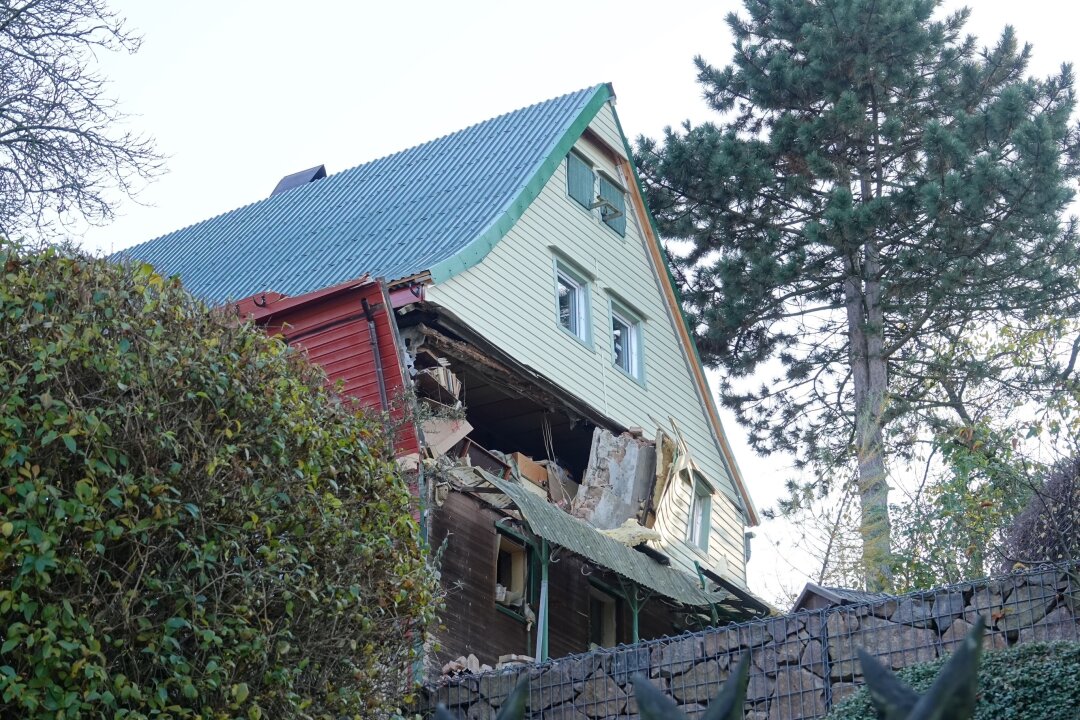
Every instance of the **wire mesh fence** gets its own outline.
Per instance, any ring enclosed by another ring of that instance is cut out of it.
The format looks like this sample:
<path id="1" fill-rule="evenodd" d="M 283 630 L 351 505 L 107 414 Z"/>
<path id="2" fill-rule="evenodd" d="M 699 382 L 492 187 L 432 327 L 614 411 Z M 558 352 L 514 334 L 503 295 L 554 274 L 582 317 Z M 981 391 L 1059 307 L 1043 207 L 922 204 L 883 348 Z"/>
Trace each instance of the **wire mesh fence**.
<path id="1" fill-rule="evenodd" d="M 522 674 L 527 673 L 531 683 L 527 717 L 533 720 L 601 720 L 639 717 L 630 678 L 639 673 L 675 700 L 690 718 L 699 717 L 745 652 L 752 657 L 745 712 L 748 720 L 800 720 L 824 717 L 832 706 L 861 686 L 861 668 L 855 652 L 860 646 L 894 669 L 948 655 L 965 636 L 979 615 L 987 619 L 986 650 L 1035 641 L 1080 640 L 1080 573 L 1077 565 L 1059 565 L 920 592 L 722 627 L 576 655 L 503 671 L 463 677 L 425 688 L 420 714 L 429 718 L 438 702 L 446 706 L 455 717 L 483 720 L 493 717 Z"/>

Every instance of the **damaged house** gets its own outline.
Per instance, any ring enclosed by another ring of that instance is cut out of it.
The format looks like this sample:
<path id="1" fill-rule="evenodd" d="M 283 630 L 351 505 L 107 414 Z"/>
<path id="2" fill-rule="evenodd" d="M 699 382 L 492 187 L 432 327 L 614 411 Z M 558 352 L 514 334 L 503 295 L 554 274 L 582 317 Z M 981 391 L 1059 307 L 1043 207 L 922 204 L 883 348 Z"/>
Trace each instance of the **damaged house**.
<path id="1" fill-rule="evenodd" d="M 422 530 L 439 558 L 447 605 L 434 667 L 447 669 L 555 656 L 763 614 L 769 608 L 746 591 L 747 529 L 759 519 L 725 436 L 637 182 L 610 85 L 599 85 L 519 110 L 332 176 L 322 166 L 285 177 L 268 198 L 132 248 L 125 256 L 152 263 L 162 274 L 179 274 L 192 292 L 215 304 L 233 303 L 239 313 L 306 351 L 348 398 L 395 418 L 398 458 L 413 480 Z"/>

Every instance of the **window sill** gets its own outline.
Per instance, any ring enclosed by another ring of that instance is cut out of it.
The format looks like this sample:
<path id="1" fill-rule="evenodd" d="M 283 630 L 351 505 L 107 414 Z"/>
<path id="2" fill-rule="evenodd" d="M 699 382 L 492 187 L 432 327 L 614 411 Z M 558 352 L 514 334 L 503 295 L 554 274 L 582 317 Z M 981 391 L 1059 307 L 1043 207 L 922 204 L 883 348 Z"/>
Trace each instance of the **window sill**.
<path id="1" fill-rule="evenodd" d="M 620 375 L 630 380 L 644 389 L 648 389 L 644 378 L 638 376 L 628 372 L 620 365 L 612 363 L 612 367 L 618 371 Z"/>
<path id="2" fill-rule="evenodd" d="M 592 342 L 581 337 L 568 329 L 560 323 L 557 323 L 557 327 L 568 337 L 574 340 L 590 352 L 594 352 L 594 348 Z"/>
<path id="3" fill-rule="evenodd" d="M 707 552 L 697 545 L 688 540 L 684 540 L 683 545 L 690 550 L 700 558 L 706 561 L 710 568 L 712 562 L 710 557 Z"/>
<path id="4" fill-rule="evenodd" d="M 496 602 L 495 605 L 496 610 L 524 624 L 527 622 L 524 616 L 506 606 Z"/>

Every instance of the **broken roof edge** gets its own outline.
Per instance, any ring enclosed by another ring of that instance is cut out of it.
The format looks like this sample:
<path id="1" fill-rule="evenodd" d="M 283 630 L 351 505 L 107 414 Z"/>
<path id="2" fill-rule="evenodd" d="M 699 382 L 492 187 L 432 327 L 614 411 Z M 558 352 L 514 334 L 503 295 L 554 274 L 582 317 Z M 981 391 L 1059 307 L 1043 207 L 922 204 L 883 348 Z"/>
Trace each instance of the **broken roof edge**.
<path id="1" fill-rule="evenodd" d="M 477 467 L 451 469 L 446 472 L 461 479 L 461 473 L 477 476 L 509 497 L 533 532 L 548 541 L 644 587 L 679 603 L 695 607 L 705 607 L 713 605 L 726 605 L 735 596 L 725 590 L 708 592 L 686 573 L 672 567 L 662 565 L 651 558 L 603 534 L 595 527 L 536 496 L 516 481 L 499 478 Z"/>
<path id="2" fill-rule="evenodd" d="M 649 250 L 657 270 L 657 275 L 665 291 L 664 295 L 677 319 L 675 323 L 677 332 L 691 368 L 704 409 L 720 446 L 722 458 L 745 506 L 748 526 L 760 525 L 760 515 L 747 487 L 724 430 L 700 356 L 690 328 L 689 320 L 682 308 L 681 294 L 674 280 L 666 253 L 660 241 L 660 234 L 652 214 L 647 205 L 641 179 L 627 138 L 616 110 L 612 108 L 613 117 L 622 139 L 627 158 L 628 177 L 634 182 L 628 182 L 632 203 L 638 211 L 640 224 Z"/>
<path id="3" fill-rule="evenodd" d="M 480 263 L 517 222 L 554 174 L 558 166 L 604 105 L 615 98 L 613 87 L 610 82 L 594 86 L 592 95 L 575 119 L 554 145 L 543 161 L 533 172 L 529 180 L 490 224 L 461 249 L 427 269 L 434 284 L 446 281 Z"/>

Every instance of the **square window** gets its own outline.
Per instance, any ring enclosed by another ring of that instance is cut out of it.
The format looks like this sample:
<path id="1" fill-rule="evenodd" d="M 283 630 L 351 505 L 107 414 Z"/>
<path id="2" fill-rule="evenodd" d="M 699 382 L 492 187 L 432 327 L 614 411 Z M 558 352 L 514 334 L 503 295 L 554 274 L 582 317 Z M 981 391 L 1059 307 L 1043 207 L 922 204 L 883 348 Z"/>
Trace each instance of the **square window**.
<path id="1" fill-rule="evenodd" d="M 687 538 L 690 543 L 704 552 L 708 552 L 711 521 L 712 490 L 706 481 L 695 471 L 693 481 Z"/>
<path id="2" fill-rule="evenodd" d="M 578 275 L 567 268 L 562 263 L 556 262 L 556 283 L 557 317 L 559 325 L 585 343 L 588 339 L 588 304 L 587 283 Z"/>
<path id="3" fill-rule="evenodd" d="M 629 314 L 618 309 L 613 306 L 611 314 L 612 363 L 634 378 L 641 379 L 641 357 L 640 334 L 641 330 L 640 321 L 633 320 Z"/>

